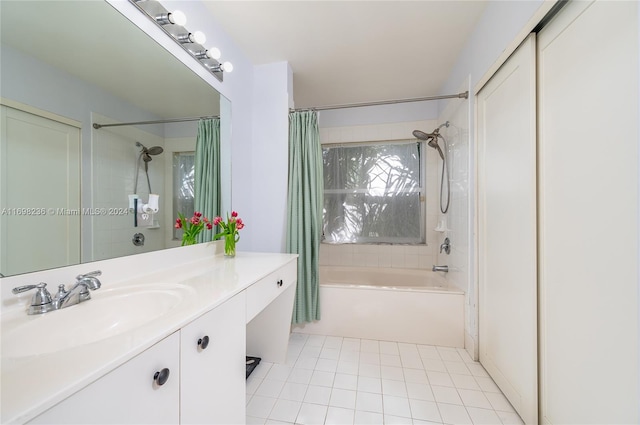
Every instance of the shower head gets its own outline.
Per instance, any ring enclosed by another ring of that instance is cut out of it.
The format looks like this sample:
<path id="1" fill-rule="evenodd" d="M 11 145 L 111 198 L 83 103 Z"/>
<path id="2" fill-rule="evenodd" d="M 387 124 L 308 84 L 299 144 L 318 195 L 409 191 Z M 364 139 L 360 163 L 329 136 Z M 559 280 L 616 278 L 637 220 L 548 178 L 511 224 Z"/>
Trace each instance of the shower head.
<path id="1" fill-rule="evenodd" d="M 414 130 L 412 134 L 413 134 L 413 136 L 421 140 L 426 141 L 433 136 L 431 135 L 419 130 Z"/>
<path id="2" fill-rule="evenodd" d="M 428 146 L 433 148 L 437 150 L 441 158 L 444 160 L 444 155 L 438 143 L 438 138 L 442 137 L 439 133 L 440 128 L 445 127 L 449 127 L 450 124 L 448 120 L 446 122 L 437 127 L 432 133 L 426 133 L 422 131 L 418 130 L 413 131 L 412 135 L 420 140 L 427 141 Z"/>
<path id="3" fill-rule="evenodd" d="M 413 133 L 414 137 L 427 142 L 428 146 L 437 150 L 441 158 L 444 160 L 444 155 L 438 144 L 438 137 L 442 137 L 439 134 L 439 128 L 435 129 L 432 133 L 426 133 L 422 131 L 418 130 L 414 130 Z"/>

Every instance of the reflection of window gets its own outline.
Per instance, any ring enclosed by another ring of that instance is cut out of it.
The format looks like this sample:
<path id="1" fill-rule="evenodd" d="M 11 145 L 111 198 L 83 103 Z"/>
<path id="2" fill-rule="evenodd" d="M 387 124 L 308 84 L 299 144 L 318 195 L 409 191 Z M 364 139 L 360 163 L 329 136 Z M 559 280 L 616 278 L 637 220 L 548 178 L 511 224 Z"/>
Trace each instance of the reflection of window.
<path id="1" fill-rule="evenodd" d="M 423 191 L 424 183 L 421 171 L 421 152 L 423 143 L 412 142 L 335 145 L 325 145 L 323 149 L 324 199 L 323 222 L 324 241 L 328 243 L 424 243 L 424 200 Z"/>
<path id="2" fill-rule="evenodd" d="M 175 152 L 173 155 L 173 215 L 174 221 L 178 216 L 178 212 L 182 213 L 187 219 L 193 216 L 194 210 L 194 196 L 195 152 Z M 173 228 L 173 239 L 182 239 L 182 229 L 177 229 Z"/>

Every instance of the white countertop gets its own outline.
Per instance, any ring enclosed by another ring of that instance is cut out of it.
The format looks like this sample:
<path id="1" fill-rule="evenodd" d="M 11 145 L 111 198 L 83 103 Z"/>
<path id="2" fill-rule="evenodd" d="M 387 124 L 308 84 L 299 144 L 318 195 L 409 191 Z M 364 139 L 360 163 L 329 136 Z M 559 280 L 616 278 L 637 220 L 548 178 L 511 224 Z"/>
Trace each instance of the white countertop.
<path id="1" fill-rule="evenodd" d="M 102 288 L 91 293 L 92 299 L 96 300 L 110 289 L 161 283 L 186 285 L 188 289 L 183 297 L 171 310 L 152 321 L 126 332 L 67 350 L 23 357 L 12 358 L 11 347 L 2 344 L 1 373 L 1 423 L 23 423 L 33 418 L 150 347 L 159 341 L 240 292 L 275 270 L 296 259 L 298 255 L 282 254 L 241 253 L 231 260 L 219 255 L 130 279 L 111 283 L 106 272 L 101 278 Z M 27 317 L 26 310 L 4 310 L 1 319 L 3 334 L 9 332 L 18 315 L 23 315 L 29 320 L 46 320 L 59 312 L 55 311 L 40 315 Z M 77 327 L 83 327 L 82 317 L 91 314 L 91 300 L 68 308 L 75 309 L 78 315 Z M 74 331 L 74 329 L 60 329 L 61 333 Z M 114 303 L 113 308 L 118 310 L 118 304 Z M 17 321 L 25 323 L 20 316 Z"/>

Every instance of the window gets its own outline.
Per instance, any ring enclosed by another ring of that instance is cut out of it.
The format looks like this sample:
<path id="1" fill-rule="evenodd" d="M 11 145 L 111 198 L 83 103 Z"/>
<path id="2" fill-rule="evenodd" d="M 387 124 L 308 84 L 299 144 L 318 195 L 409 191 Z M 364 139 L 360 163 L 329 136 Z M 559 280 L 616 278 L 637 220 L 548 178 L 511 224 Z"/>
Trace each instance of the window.
<path id="1" fill-rule="evenodd" d="M 178 217 L 178 212 L 182 213 L 187 219 L 193 216 L 194 210 L 194 189 L 195 167 L 195 152 L 175 152 L 173 156 L 173 215 L 174 219 Z M 173 240 L 181 240 L 183 229 L 177 229 L 173 226 Z"/>
<path id="2" fill-rule="evenodd" d="M 377 143 L 338 145 L 324 145 L 323 151 L 324 195 L 323 221 L 324 243 L 424 243 L 425 216 L 424 199 L 423 161 L 421 154 L 423 146 L 422 141 Z"/>

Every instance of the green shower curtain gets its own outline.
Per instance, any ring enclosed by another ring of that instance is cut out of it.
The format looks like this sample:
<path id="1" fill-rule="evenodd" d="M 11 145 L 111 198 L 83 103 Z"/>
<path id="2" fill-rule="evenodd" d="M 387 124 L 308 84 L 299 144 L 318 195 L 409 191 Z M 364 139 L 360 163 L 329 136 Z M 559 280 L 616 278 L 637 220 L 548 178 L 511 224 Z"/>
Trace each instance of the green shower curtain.
<path id="1" fill-rule="evenodd" d="M 221 199 L 220 126 L 220 119 L 203 119 L 198 122 L 198 130 L 196 143 L 195 164 L 194 193 L 195 197 L 194 202 L 194 210 L 200 212 L 206 217 L 212 220 L 216 216 L 221 214 Z M 213 230 L 204 229 L 197 237 L 198 243 L 211 241 L 215 230 L 215 226 Z"/>
<path id="2" fill-rule="evenodd" d="M 319 296 L 319 251 L 322 228 L 322 203 L 323 199 L 322 154 L 317 123 L 317 113 L 313 111 L 289 113 L 289 165 L 288 188 L 287 229 L 286 252 L 299 254 L 298 265 L 298 277 L 292 322 L 297 323 L 309 322 L 320 319 Z"/>

